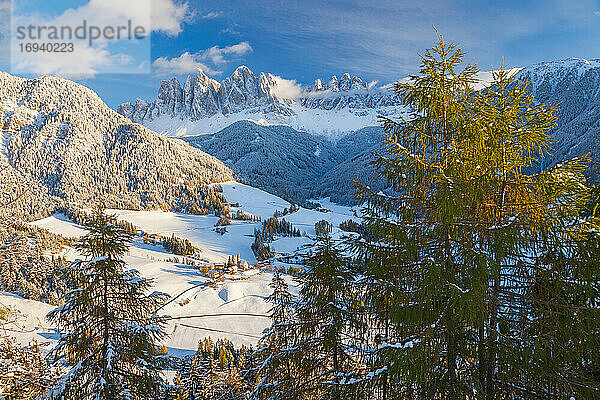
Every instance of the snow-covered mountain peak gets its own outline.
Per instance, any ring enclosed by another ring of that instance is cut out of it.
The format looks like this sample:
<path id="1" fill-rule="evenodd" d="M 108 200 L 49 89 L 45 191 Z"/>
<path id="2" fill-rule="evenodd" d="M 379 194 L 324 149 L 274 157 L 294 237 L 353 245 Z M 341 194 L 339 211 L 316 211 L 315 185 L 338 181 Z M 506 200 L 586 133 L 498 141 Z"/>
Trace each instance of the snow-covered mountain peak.
<path id="1" fill-rule="evenodd" d="M 572 57 L 567 59 L 558 60 L 547 62 L 537 63 L 523 69 L 520 75 L 530 75 L 532 78 L 536 77 L 539 79 L 553 78 L 554 80 L 561 79 L 568 75 L 576 75 L 580 77 L 589 70 L 600 67 L 600 59 L 590 59 L 590 60 Z"/>
<path id="2" fill-rule="evenodd" d="M 248 66 L 242 65 L 220 82 L 210 78 L 200 70 L 189 76 L 182 88 L 177 78 L 161 82 L 158 95 L 154 102 L 144 102 L 137 100 L 135 104 L 126 103 L 118 107 L 119 113 L 156 131 L 169 135 L 213 133 L 236 121 L 248 119 L 292 126 L 296 129 L 315 133 L 346 132 L 377 124 L 377 115 L 392 115 L 398 112 L 401 101 L 393 92 L 385 88 L 370 86 L 360 78 L 346 73 L 339 79 L 335 76 L 325 83 L 318 78 L 313 85 L 303 87 L 293 82 L 263 71 L 257 75 Z"/>

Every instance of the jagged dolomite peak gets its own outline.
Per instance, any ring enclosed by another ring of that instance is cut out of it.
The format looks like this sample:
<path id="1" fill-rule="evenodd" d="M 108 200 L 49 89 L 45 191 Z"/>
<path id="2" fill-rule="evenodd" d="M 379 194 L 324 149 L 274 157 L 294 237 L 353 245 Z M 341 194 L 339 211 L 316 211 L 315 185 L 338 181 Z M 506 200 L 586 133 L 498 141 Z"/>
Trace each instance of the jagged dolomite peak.
<path id="1" fill-rule="evenodd" d="M 256 75 L 247 66 L 240 66 L 230 76 L 219 82 L 209 77 L 200 70 L 187 77 L 183 85 L 175 78 L 162 82 L 156 100 L 151 103 L 137 99 L 135 104 L 125 103 L 118 107 L 118 112 L 136 122 L 168 135 L 206 133 L 213 133 L 234 122 L 245 119 L 261 120 L 270 123 L 290 125 L 296 129 L 319 133 L 331 131 L 347 132 L 376 124 L 378 114 L 388 115 L 396 113 L 401 105 L 400 99 L 387 87 L 369 85 L 360 78 L 346 73 L 339 80 L 335 75 L 326 84 L 318 78 L 313 86 L 303 87 L 274 75 L 262 73 Z"/>

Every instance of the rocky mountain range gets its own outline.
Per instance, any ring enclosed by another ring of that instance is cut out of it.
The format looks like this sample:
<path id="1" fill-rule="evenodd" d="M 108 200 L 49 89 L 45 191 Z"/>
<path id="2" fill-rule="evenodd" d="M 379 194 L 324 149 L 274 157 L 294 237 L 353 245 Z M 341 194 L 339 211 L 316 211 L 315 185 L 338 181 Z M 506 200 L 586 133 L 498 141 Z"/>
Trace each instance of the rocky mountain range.
<path id="1" fill-rule="evenodd" d="M 162 81 L 156 100 L 152 103 L 138 99 L 135 105 L 127 103 L 120 106 L 118 112 L 138 123 L 149 122 L 162 115 L 194 119 L 208 118 L 218 113 L 225 115 L 241 111 L 247 108 L 260 108 L 266 112 L 276 112 L 284 114 L 290 114 L 289 103 L 275 96 L 277 81 L 273 75 L 261 73 L 258 77 L 245 66 L 241 66 L 229 77 L 220 82 L 210 78 L 200 70 L 196 71 L 195 75 L 189 75 L 182 86 L 177 78 Z"/>
<path id="2" fill-rule="evenodd" d="M 385 190 L 385 184 L 378 179 L 377 174 L 370 163 L 382 137 L 382 131 L 377 127 L 364 128 L 350 132 L 338 140 L 331 140 L 321 135 L 313 135 L 282 125 L 264 126 L 248 121 L 234 123 L 213 135 L 200 135 L 184 139 L 224 161 L 250 183 L 294 201 L 300 201 L 310 197 L 331 196 L 332 200 L 345 204 L 353 203 L 353 180 L 367 184 L 378 190 Z M 557 107 L 557 125 L 553 132 L 555 140 L 554 151 L 531 169 L 535 171 L 576 156 L 591 152 L 594 160 L 600 160 L 598 146 L 600 142 L 600 60 L 567 59 L 534 65 L 526 68 L 512 70 L 517 81 L 528 82 L 537 101 Z M 357 80 L 345 79 L 340 89 L 340 82 L 334 80 L 325 84 L 319 81 L 304 93 L 335 93 L 335 89 L 348 91 L 364 89 L 364 84 Z M 325 101 L 342 101 L 340 97 L 306 97 L 302 100 L 308 104 L 312 101 L 320 101 L 311 105 L 317 108 L 331 106 Z M 490 72 L 482 78 L 488 80 L 480 87 L 485 87 L 492 78 Z M 595 179 L 599 175 L 592 170 L 589 175 Z"/>
<path id="3" fill-rule="evenodd" d="M 340 131 L 346 132 L 375 124 L 379 114 L 387 115 L 398 111 L 400 100 L 389 88 L 368 84 L 358 77 L 345 74 L 339 79 L 334 75 L 327 83 L 318 78 L 312 86 L 303 87 L 274 75 L 262 73 L 255 75 L 247 66 L 240 66 L 230 76 L 219 82 L 209 77 L 200 70 L 188 77 L 182 86 L 177 78 L 162 81 L 157 97 L 153 102 L 137 99 L 135 104 L 127 103 L 120 105 L 117 110 L 122 115 L 162 133 L 171 135 L 184 134 L 213 133 L 234 122 L 247 118 L 287 124 L 298 130 L 305 130 L 315 133 L 321 133 L 330 129 L 338 122 Z"/>

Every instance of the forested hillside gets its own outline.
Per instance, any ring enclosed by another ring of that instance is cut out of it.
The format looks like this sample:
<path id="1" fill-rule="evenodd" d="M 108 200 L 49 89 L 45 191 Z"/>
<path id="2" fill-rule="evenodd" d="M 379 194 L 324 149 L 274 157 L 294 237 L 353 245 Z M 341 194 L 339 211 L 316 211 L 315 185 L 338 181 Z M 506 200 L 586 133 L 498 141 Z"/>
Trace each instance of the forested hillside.
<path id="1" fill-rule="evenodd" d="M 25 185 L 20 188 L 13 185 L 3 194 L 7 197 L 22 196 L 21 201 L 12 205 L 10 212 L 29 215 L 51 209 L 54 205 L 72 202 L 89 207 L 100 199 L 107 207 L 136 209 L 150 207 L 196 211 L 211 209 L 215 196 L 206 184 L 233 179 L 231 171 L 220 161 L 180 141 L 165 138 L 121 116 L 106 106 L 94 92 L 71 81 L 47 76 L 35 79 L 23 79 L 0 73 L 0 122 L 3 140 L 0 146 L 0 156 L 4 165 L 1 172 L 6 178 Z M 42 205 L 41 210 L 30 206 L 34 203 Z"/>
<path id="2" fill-rule="evenodd" d="M 581 156 L 590 152 L 594 160 L 600 160 L 600 152 L 597 147 L 600 139 L 600 60 L 570 59 L 553 61 L 536 64 L 523 69 L 516 75 L 516 80 L 520 82 L 528 82 L 537 102 L 551 106 L 556 107 L 558 118 L 553 132 L 554 140 L 552 153 L 545 156 L 539 164 L 539 168 L 543 169 L 577 156 Z M 597 180 L 599 174 L 594 170 L 589 170 L 588 174 Z"/>
<path id="3" fill-rule="evenodd" d="M 336 141 L 320 136 L 297 130 L 285 125 L 261 125 L 249 120 L 234 123 L 215 134 L 184 137 L 182 139 L 223 161 L 248 183 L 296 203 L 301 203 L 308 199 L 328 196 L 342 204 L 355 204 L 353 180 L 357 179 L 368 184 L 376 183 L 374 168 L 368 164 L 375 159 L 372 154 L 383 139 L 383 131 L 378 127 L 367 127 L 351 133 Z"/>

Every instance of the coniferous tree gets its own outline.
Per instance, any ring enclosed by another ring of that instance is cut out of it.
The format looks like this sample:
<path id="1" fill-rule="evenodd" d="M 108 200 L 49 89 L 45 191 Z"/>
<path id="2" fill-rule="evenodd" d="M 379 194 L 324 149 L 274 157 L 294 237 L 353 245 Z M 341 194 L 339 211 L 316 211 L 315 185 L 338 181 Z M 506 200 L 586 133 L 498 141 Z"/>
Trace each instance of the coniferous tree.
<path id="1" fill-rule="evenodd" d="M 526 86 L 514 84 L 506 73 L 499 71 L 493 87 L 476 95 L 471 88 L 477 68 L 469 64 L 457 72 L 464 53 L 453 43 L 448 46 L 440 35 L 439 43 L 422 57 L 421 74 L 404 83 L 396 83 L 396 91 L 415 112 L 409 121 L 384 120 L 386 154 L 379 156 L 375 164 L 397 195 L 389 196 L 359 186 L 358 197 L 367 204 L 363 211 L 366 232 L 356 244 L 366 273 L 365 293 L 373 315 L 370 328 L 378 331 L 374 341 L 375 359 L 371 381 L 373 393 L 382 398 L 461 398 L 479 396 L 489 399 L 525 396 L 553 397 L 566 395 L 567 378 L 556 389 L 560 365 L 555 339 L 565 344 L 556 330 L 558 313 L 546 308 L 567 310 L 566 298 L 553 290 L 549 298 L 547 276 L 552 277 L 550 287 L 560 287 L 572 277 L 575 245 L 590 224 L 580 224 L 577 216 L 587 197 L 583 176 L 584 163 L 577 159 L 536 174 L 525 174 L 523 170 L 535 163 L 535 156 L 548 151 L 554 110 L 535 103 Z M 540 305 L 545 305 L 546 324 L 538 315 Z M 545 290 L 535 289 L 539 282 Z"/>
<path id="2" fill-rule="evenodd" d="M 326 233 L 318 238 L 314 253 L 306 259 L 308 270 L 301 276 L 301 286 L 298 307 L 299 340 L 295 348 L 302 358 L 302 362 L 309 368 L 310 375 L 307 381 L 303 383 L 303 398 L 338 399 L 357 397 L 355 382 L 361 371 L 355 359 L 356 349 L 349 339 L 349 334 L 355 323 L 355 316 L 352 307 L 353 298 L 352 275 L 349 269 L 350 262 L 334 242 Z"/>
<path id="3" fill-rule="evenodd" d="M 254 234 L 254 241 L 251 246 L 251 247 L 256 257 L 259 261 L 265 260 L 272 257 L 274 253 L 273 252 L 268 243 L 264 238 L 264 232 L 262 232 L 258 229 L 255 229 Z"/>
<path id="4" fill-rule="evenodd" d="M 331 223 L 325 220 L 321 220 L 317 222 L 316 222 L 314 226 L 316 235 L 318 236 L 322 236 L 329 235 L 332 231 L 333 227 Z"/>
<path id="5" fill-rule="evenodd" d="M 165 294 L 155 292 L 148 294 L 152 281 L 142 277 L 134 270 L 126 270 L 122 258 L 128 248 L 130 237 L 116 223 L 115 218 L 97 211 L 87 224 L 88 232 L 76 247 L 87 260 L 77 260 L 66 270 L 76 287 L 66 295 L 64 305 L 49 313 L 49 319 L 61 329 L 62 336 L 53 353 L 57 362 L 64 362 L 72 367 L 64 379 L 60 397 L 68 399 L 135 399 L 151 397 L 161 381 L 159 374 L 161 365 L 155 342 L 163 336 L 162 319 L 152 313 L 166 298 Z"/>
<path id="6" fill-rule="evenodd" d="M 462 145 L 466 165 L 476 173 L 462 185 L 470 193 L 473 213 L 465 222 L 472 232 L 472 252 L 479 258 L 472 264 L 481 271 L 480 287 L 475 290 L 483 318 L 473 331 L 477 334 L 478 371 L 479 390 L 490 400 L 507 396 L 540 396 L 544 398 L 560 398 L 579 391 L 571 385 L 577 385 L 577 378 L 568 372 L 578 363 L 567 365 L 564 356 L 573 351 L 575 343 L 585 338 L 581 329 L 571 330 L 579 324 L 561 317 L 568 310 L 581 305 L 579 296 L 571 296 L 580 290 L 574 282 L 583 282 L 577 268 L 577 247 L 589 238 L 587 231 L 596 224 L 593 218 L 583 222 L 579 217 L 590 195 L 582 173 L 587 168 L 587 157 L 575 158 L 537 173 L 527 173 L 540 157 L 550 153 L 551 132 L 556 120 L 555 109 L 535 102 L 527 83 L 516 83 L 506 71 L 502 69 L 494 73 L 494 86 L 477 94 L 472 101 L 471 129 Z M 592 315 L 583 311 L 574 319 L 586 325 L 593 321 L 587 319 Z M 521 349 L 516 355 L 512 349 Z"/>
<path id="7" fill-rule="evenodd" d="M 302 367 L 302 357 L 298 355 L 295 349 L 298 339 L 297 333 L 298 325 L 296 321 L 294 299 L 288 290 L 288 286 L 281 274 L 276 272 L 270 285 L 274 292 L 266 299 L 272 306 L 270 313 L 272 324 L 265 332 L 265 334 L 259 343 L 259 350 L 257 350 L 257 356 L 260 365 L 257 371 L 259 379 L 255 392 L 258 397 L 265 400 L 286 399 L 295 399 L 299 398 L 303 380 L 307 379 L 306 373 L 307 369 Z"/>
<path id="8" fill-rule="evenodd" d="M 440 42 L 421 57 L 422 65 L 420 75 L 411 77 L 411 82 L 395 84 L 396 91 L 415 111 L 410 120 L 400 122 L 384 119 L 383 126 L 387 134 L 385 145 L 386 154 L 378 157 L 376 164 L 382 175 L 399 195 L 392 197 L 372 192 L 366 187 L 359 188 L 358 197 L 367 204 L 363 212 L 365 225 L 371 240 L 357 242 L 368 279 L 366 289 L 368 302 L 374 313 L 373 328 L 377 329 L 376 362 L 372 383 L 383 399 L 414 396 L 413 390 L 423 398 L 447 397 L 456 398 L 465 386 L 463 380 L 468 380 L 463 361 L 470 352 L 465 346 L 463 326 L 470 310 L 462 304 L 469 301 L 459 289 L 467 278 L 457 265 L 464 256 L 457 222 L 464 211 L 463 197 L 454 184 L 465 170 L 455 146 L 464 133 L 468 109 L 464 99 L 468 98 L 476 69 L 468 63 L 461 71 L 456 70 L 462 62 L 463 54 L 454 44 L 447 45 L 440 37 Z"/>
<path id="9" fill-rule="evenodd" d="M 244 347 L 236 349 L 230 341 L 221 339 L 214 342 L 210 337 L 200 342 L 197 353 L 184 359 L 177 375 L 178 385 L 176 392 L 180 397 L 184 397 L 190 400 L 212 400 L 216 399 L 231 400 L 247 400 L 250 390 L 243 376 L 244 369 L 249 368 L 247 358 L 252 350 Z"/>

